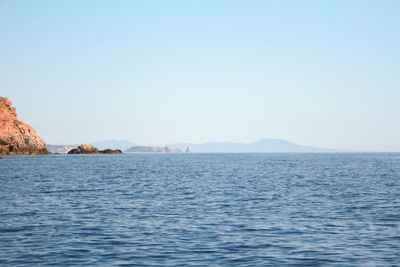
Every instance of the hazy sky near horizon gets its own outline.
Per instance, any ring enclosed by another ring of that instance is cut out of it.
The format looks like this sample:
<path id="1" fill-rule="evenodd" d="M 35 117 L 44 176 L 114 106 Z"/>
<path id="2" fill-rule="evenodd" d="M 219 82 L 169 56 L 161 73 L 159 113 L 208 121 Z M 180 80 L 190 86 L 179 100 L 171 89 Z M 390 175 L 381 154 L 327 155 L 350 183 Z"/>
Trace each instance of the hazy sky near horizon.
<path id="1" fill-rule="evenodd" d="M 264 138 L 282 138 L 300 144 L 331 148 L 368 151 L 400 151 L 400 1 L 348 1 L 231 1 L 38 1 L 0 0 L 0 95 L 8 97 L 17 109 L 20 119 L 31 124 L 48 144 L 75 144 L 108 139 L 127 139 L 139 144 L 165 144 L 179 142 L 233 141 L 249 142 Z"/>

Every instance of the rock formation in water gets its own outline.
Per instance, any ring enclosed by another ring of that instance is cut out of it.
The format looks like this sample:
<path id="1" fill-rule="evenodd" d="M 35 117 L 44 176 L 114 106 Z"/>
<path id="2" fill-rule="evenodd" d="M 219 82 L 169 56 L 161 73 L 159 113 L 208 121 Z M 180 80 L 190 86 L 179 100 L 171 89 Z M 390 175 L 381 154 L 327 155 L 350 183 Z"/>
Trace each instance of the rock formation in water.
<path id="1" fill-rule="evenodd" d="M 100 150 L 100 153 L 103 154 L 123 154 L 122 150 L 118 149 L 112 150 L 114 149 L 106 149 L 104 150 Z"/>
<path id="2" fill-rule="evenodd" d="M 22 122 L 18 120 L 15 108 L 11 106 L 11 102 L 5 97 L 0 97 L 0 154 L 17 155 L 27 155 L 48 154 L 47 150 L 46 145 L 42 139 L 38 136 L 36 132 L 29 124 Z"/>
<path id="3" fill-rule="evenodd" d="M 188 145 L 185 151 L 185 152 L 189 153 L 192 152 L 192 149 L 190 145 Z"/>
<path id="4" fill-rule="evenodd" d="M 161 147 L 155 146 L 134 146 L 125 151 L 128 152 L 170 152 L 168 153 L 183 152 L 179 149 L 173 149 L 165 146 Z"/>
<path id="5" fill-rule="evenodd" d="M 69 154 L 100 154 L 99 150 L 93 146 L 89 144 L 82 144 L 76 148 L 72 149 L 67 153 Z"/>
<path id="6" fill-rule="evenodd" d="M 110 149 L 100 150 L 97 148 L 89 144 L 83 144 L 73 149 L 68 152 L 68 154 L 120 154 L 124 153 L 122 151 L 118 149 L 114 150 Z"/>

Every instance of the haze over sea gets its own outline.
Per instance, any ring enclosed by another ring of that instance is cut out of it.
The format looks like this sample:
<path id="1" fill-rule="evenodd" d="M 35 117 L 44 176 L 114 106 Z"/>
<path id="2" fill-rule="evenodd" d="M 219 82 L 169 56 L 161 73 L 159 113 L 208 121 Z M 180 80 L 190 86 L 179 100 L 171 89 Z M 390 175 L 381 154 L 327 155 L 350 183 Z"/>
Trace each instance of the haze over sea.
<path id="1" fill-rule="evenodd" d="M 53 265 L 160 265 L 165 266 L 188 265 L 264 266 L 269 265 L 336 265 L 345 266 L 362 265 L 385 266 L 398 264 L 400 255 L 400 154 L 215 154 L 192 153 L 101 155 L 6 156 L 0 164 L 0 264 L 18 266 Z"/>

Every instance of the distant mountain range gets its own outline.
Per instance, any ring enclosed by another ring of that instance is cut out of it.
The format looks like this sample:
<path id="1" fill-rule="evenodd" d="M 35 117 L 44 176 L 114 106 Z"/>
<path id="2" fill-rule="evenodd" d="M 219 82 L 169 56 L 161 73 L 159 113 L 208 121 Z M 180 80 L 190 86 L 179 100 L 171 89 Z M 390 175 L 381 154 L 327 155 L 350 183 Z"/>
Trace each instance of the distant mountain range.
<path id="1" fill-rule="evenodd" d="M 297 153 L 338 152 L 342 151 L 332 149 L 318 148 L 316 147 L 299 145 L 285 140 L 279 139 L 262 139 L 256 142 L 248 143 L 220 142 L 211 142 L 200 144 L 194 144 L 190 143 L 193 152 L 206 152 L 211 153 L 215 152 L 226 153 L 254 153 L 271 152 L 280 153 L 284 152 L 289 153 Z M 176 144 L 168 144 L 167 146 L 172 148 L 176 148 L 180 149 L 184 151 L 189 144 L 187 143 L 178 143 Z"/>
<path id="2" fill-rule="evenodd" d="M 172 152 L 185 151 L 189 144 L 193 152 L 206 153 L 313 153 L 336 152 L 346 152 L 338 150 L 314 147 L 310 146 L 304 146 L 280 139 L 271 139 L 269 138 L 250 143 L 220 142 L 211 142 L 199 144 L 189 143 L 184 143 L 168 144 L 165 149 L 160 149 L 160 147 L 149 147 L 139 146 L 132 142 L 127 140 L 106 140 L 89 143 L 101 150 L 108 149 L 120 149 L 129 152 Z M 76 147 L 78 145 L 48 145 L 47 147 L 50 152 L 67 153 L 69 149 Z"/>

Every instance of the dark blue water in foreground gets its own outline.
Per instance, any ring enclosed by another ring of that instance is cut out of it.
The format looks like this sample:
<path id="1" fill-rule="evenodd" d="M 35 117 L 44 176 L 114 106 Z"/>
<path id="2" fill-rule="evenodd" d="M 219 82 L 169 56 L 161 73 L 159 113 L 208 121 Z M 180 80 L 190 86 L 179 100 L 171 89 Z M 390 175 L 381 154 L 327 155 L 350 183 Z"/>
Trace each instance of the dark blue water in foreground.
<path id="1" fill-rule="evenodd" d="M 0 161 L 0 264 L 16 266 L 53 265 L 160 265 L 165 266 L 188 265 L 262 266 L 269 265 L 367 265 L 384 266 L 400 264 L 400 154 L 181 154 L 72 155 L 32 156 L 8 156 Z"/>

